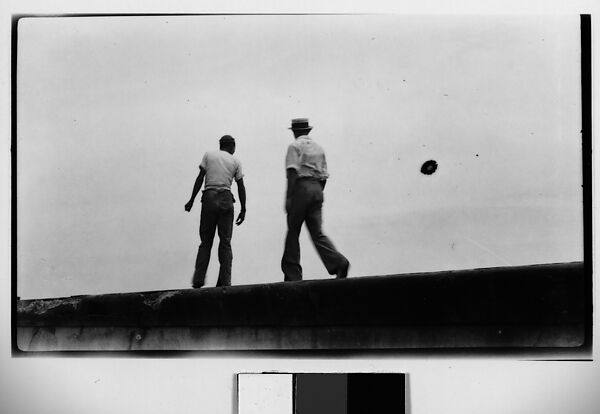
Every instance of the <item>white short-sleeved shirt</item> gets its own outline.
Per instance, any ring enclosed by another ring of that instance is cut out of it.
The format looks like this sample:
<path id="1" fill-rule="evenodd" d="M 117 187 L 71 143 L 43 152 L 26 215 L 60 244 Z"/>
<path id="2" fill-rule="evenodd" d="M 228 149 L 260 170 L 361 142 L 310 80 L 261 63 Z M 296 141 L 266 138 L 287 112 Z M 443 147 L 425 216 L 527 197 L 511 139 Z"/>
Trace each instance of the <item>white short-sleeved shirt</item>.
<path id="1" fill-rule="evenodd" d="M 329 176 L 327 169 L 327 164 L 323 148 L 307 135 L 296 138 L 294 142 L 288 146 L 286 158 L 286 169 L 292 168 L 296 170 L 299 177 L 310 177 L 325 181 Z"/>
<path id="2" fill-rule="evenodd" d="M 242 167 L 241 163 L 236 157 L 225 151 L 221 150 L 205 152 L 200 165 L 200 168 L 206 171 L 204 187 L 205 190 L 211 189 L 230 190 L 233 179 L 237 181 L 243 178 Z"/>

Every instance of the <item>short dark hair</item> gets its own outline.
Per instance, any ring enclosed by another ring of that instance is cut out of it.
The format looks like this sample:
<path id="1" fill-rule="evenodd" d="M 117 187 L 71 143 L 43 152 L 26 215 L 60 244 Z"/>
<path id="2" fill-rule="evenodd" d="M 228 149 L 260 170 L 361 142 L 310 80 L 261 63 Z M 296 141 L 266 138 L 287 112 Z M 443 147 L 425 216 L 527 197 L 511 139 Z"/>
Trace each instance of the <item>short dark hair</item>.
<path id="1" fill-rule="evenodd" d="M 219 141 L 221 145 L 226 144 L 233 144 L 235 143 L 235 139 L 231 136 L 229 135 L 225 135 L 221 137 Z"/>

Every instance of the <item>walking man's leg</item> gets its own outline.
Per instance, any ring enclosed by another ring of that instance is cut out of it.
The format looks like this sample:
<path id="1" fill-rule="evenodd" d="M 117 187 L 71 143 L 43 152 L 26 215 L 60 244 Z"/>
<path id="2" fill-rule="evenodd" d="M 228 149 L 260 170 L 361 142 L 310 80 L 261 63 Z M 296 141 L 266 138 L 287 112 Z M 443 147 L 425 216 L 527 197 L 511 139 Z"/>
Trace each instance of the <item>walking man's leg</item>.
<path id="1" fill-rule="evenodd" d="M 284 281 L 293 281 L 302 280 L 302 268 L 300 264 L 300 253 L 299 236 L 304 219 L 305 201 L 301 195 L 296 194 L 287 214 L 287 224 L 288 228 L 285 241 L 284 251 L 281 262 L 281 268 L 284 274 Z"/>
<path id="2" fill-rule="evenodd" d="M 322 197 L 317 196 L 315 201 L 309 209 L 306 215 L 306 224 L 312 240 L 321 259 L 329 274 L 335 275 L 339 278 L 345 278 L 348 272 L 349 262 L 346 257 L 341 254 L 335 247 L 329 238 L 322 232 Z"/>

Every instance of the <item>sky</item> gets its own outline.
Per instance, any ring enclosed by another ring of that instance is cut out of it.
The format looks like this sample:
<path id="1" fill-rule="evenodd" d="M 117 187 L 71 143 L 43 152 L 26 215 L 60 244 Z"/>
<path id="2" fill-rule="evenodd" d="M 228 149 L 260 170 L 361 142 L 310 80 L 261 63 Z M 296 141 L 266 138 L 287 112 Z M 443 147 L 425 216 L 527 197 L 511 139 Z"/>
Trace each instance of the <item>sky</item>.
<path id="1" fill-rule="evenodd" d="M 280 262 L 286 230 L 284 209 L 286 148 L 294 138 L 288 128 L 293 117 L 308 117 L 314 128 L 311 134 L 325 149 L 331 177 L 325 190 L 324 231 L 351 263 L 350 277 L 575 261 L 583 260 L 579 16 L 275 16 L 199 16 L 30 18 L 19 21 L 17 98 L 18 294 L 23 299 L 92 294 L 189 288 L 198 244 L 199 202 L 189 214 L 184 211 L 204 152 L 217 149 L 220 135 L 234 135 L 248 195 L 246 222 L 233 230 L 233 285 L 282 282 Z M 329 279 L 304 229 L 301 240 L 304 279 Z M 206 285 L 214 285 L 219 271 L 215 245 Z M 423 175 L 419 168 L 426 160 L 435 160 L 439 167 L 433 175 Z"/>

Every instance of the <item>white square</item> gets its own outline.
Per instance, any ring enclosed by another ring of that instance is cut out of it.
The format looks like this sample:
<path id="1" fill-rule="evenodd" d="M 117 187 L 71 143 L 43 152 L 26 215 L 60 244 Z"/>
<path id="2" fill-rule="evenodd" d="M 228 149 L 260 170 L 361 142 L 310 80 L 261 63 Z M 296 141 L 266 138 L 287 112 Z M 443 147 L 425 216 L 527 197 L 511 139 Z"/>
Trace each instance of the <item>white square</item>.
<path id="1" fill-rule="evenodd" d="M 293 414 L 293 374 L 238 374 L 238 414 Z"/>

